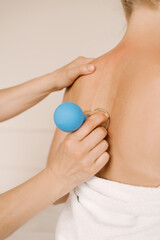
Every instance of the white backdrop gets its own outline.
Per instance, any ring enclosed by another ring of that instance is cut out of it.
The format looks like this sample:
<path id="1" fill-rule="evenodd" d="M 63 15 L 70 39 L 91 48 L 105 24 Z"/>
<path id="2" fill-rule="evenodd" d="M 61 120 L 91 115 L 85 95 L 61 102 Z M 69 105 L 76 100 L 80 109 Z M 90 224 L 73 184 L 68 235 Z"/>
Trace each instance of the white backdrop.
<path id="1" fill-rule="evenodd" d="M 88 57 L 98 57 L 116 46 L 124 34 L 126 27 L 126 23 L 120 0 L 37 0 L 0 0 L 0 88 L 3 89 L 26 81 L 52 71 L 66 64 L 81 55 Z M 12 119 L 0 124 L 0 193 L 6 191 L 25 181 L 37 173 L 44 168 L 51 141 L 55 128 L 53 121 L 53 113 L 55 109 L 61 102 L 63 96 L 64 90 L 53 94 L 36 106 L 22 114 Z M 42 240 L 54 240 L 54 232 L 56 223 L 59 213 L 64 205 L 51 206 L 30 221 L 8 239 L 13 240 Z"/>

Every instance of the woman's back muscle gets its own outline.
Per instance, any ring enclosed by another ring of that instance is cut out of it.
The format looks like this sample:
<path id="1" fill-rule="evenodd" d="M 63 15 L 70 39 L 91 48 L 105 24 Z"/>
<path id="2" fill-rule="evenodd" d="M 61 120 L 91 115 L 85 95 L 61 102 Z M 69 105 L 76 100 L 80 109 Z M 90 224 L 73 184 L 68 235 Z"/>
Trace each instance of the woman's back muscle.
<path id="1" fill-rule="evenodd" d="M 67 89 L 64 97 L 63 102 L 69 101 L 77 103 L 84 111 L 92 111 L 96 108 L 104 108 L 110 113 L 110 125 L 108 131 L 108 136 L 110 159 L 109 163 L 97 174 L 97 176 L 115 181 L 136 185 L 151 186 L 156 186 L 160 184 L 160 109 L 160 98 L 159 94 L 160 90 L 160 60 L 151 59 L 143 54 L 137 53 L 126 53 L 122 50 L 113 50 L 108 53 L 94 60 L 96 67 L 96 72 L 90 75 L 80 77 L 71 87 Z"/>

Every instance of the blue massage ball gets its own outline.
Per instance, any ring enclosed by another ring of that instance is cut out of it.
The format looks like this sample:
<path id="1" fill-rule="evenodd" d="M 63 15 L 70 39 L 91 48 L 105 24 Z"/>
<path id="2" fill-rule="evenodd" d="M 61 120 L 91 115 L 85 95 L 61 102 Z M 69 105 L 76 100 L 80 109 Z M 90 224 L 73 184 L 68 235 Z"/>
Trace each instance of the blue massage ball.
<path id="1" fill-rule="evenodd" d="M 67 102 L 63 103 L 57 107 L 54 113 L 54 121 L 57 127 L 61 130 L 65 132 L 73 132 L 80 128 L 81 126 L 84 122 L 87 119 L 85 114 L 84 114 L 82 110 L 77 104 L 70 102 Z"/>

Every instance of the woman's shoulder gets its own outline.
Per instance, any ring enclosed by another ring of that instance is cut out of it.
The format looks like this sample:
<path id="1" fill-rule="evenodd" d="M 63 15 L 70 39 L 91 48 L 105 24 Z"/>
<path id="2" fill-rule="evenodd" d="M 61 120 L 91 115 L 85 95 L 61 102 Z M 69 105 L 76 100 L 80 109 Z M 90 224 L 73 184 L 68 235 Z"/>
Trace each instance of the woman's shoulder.
<path id="1" fill-rule="evenodd" d="M 80 105 L 84 111 L 90 110 L 90 111 L 95 109 L 96 108 L 100 107 L 104 108 L 108 106 L 106 106 L 106 101 L 109 105 L 109 100 L 106 99 L 108 99 L 111 92 L 112 71 L 114 62 L 113 63 L 113 58 L 110 53 L 107 53 L 95 59 L 91 62 L 95 65 L 96 69 L 94 73 L 88 75 L 82 76 L 79 77 L 70 87 L 66 89 L 63 101 L 71 101 L 76 103 Z"/>
<path id="2" fill-rule="evenodd" d="M 72 90 L 72 91 L 77 89 L 78 87 L 79 91 L 82 86 L 82 88 L 86 87 L 90 89 L 95 87 L 96 89 L 97 87 L 97 83 L 98 85 L 105 80 L 109 80 L 113 74 L 113 73 L 115 70 L 117 63 L 120 58 L 120 53 L 115 53 L 114 49 L 112 49 L 112 50 L 98 57 L 93 59 L 90 63 L 94 64 L 96 68 L 95 72 L 91 74 L 87 75 L 79 76 L 79 78 L 66 90 L 68 91 Z"/>

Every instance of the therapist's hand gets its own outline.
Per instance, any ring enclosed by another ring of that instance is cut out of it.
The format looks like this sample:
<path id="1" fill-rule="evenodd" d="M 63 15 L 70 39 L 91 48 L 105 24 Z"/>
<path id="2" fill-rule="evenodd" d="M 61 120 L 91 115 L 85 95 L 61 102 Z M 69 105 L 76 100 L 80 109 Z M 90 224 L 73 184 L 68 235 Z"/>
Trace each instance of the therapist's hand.
<path id="1" fill-rule="evenodd" d="M 30 108 L 42 100 L 54 91 L 58 91 L 71 85 L 79 76 L 93 73 L 95 70 L 95 66 L 89 63 L 93 61 L 93 58 L 78 57 L 78 58 L 64 66 L 52 72 L 28 81 L 10 88 L 0 90 L 0 122 L 4 121 L 13 117 L 21 113 Z"/>
<path id="2" fill-rule="evenodd" d="M 109 155 L 106 151 L 108 148 L 108 144 L 106 140 L 103 139 L 107 136 L 107 131 L 104 127 L 98 126 L 105 122 L 109 118 L 104 113 L 98 112 L 88 117 L 87 119 L 81 127 L 81 128 L 74 132 L 67 135 L 64 140 L 59 146 L 54 157 L 50 156 L 49 162 L 47 168 L 51 174 L 60 182 L 62 187 L 59 196 L 59 198 L 63 196 L 69 192 L 75 187 L 80 184 L 86 181 L 102 169 L 109 159 Z"/>
<path id="3" fill-rule="evenodd" d="M 51 92 L 53 87 L 54 87 L 54 90 L 52 91 L 58 91 L 70 86 L 79 76 L 93 73 L 96 69 L 96 68 L 93 63 L 92 65 L 91 62 L 95 59 L 93 58 L 88 58 L 81 56 L 64 66 L 58 69 L 52 73 L 50 74 L 53 74 L 53 77 L 50 82 L 50 86 Z"/>

